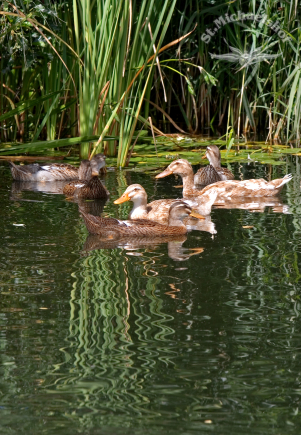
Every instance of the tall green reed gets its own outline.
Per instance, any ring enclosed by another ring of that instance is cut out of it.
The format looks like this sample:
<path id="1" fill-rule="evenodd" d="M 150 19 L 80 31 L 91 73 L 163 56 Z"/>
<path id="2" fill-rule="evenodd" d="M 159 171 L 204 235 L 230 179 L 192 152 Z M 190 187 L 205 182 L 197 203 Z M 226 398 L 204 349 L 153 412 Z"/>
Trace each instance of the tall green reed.
<path id="1" fill-rule="evenodd" d="M 127 0 L 123 2 L 116 0 L 106 0 L 102 2 L 92 3 L 88 0 L 73 0 L 75 37 L 77 54 L 83 59 L 84 66 L 79 66 L 78 74 L 79 78 L 79 122 L 80 134 L 84 136 L 96 133 L 101 134 L 105 129 L 112 135 L 118 137 L 118 166 L 124 166 L 142 105 L 144 96 L 148 93 L 151 86 L 155 60 L 148 64 L 147 62 L 153 51 L 153 44 L 159 50 L 170 21 L 175 4 L 175 0 L 171 2 L 147 0 L 141 2 Z M 115 155 L 117 148 L 117 144 L 105 144 L 106 154 Z M 104 104 L 100 104 L 103 98 L 103 90 L 109 81 L 109 86 Z M 89 152 L 88 146 L 84 145 L 81 150 L 82 155 L 86 157 Z M 141 68 L 141 74 L 136 74 Z"/>

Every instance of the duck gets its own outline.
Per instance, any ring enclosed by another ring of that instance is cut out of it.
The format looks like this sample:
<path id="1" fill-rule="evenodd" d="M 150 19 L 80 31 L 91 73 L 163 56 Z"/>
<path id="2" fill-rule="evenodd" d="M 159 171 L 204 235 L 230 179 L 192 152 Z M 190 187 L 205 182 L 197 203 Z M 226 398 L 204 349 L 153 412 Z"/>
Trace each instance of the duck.
<path id="1" fill-rule="evenodd" d="M 240 181 L 234 180 L 219 181 L 205 187 L 201 190 L 196 189 L 194 182 L 194 174 L 191 164 L 185 159 L 178 159 L 170 164 L 162 173 L 158 174 L 155 178 L 163 178 L 172 174 L 177 174 L 182 177 L 183 185 L 183 197 L 196 197 L 201 196 L 207 193 L 212 189 L 217 190 L 217 199 L 229 199 L 249 196 L 254 197 L 265 197 L 274 196 L 280 193 L 284 185 L 292 179 L 292 174 L 288 174 L 281 178 L 268 182 L 263 179 L 253 179 Z"/>
<path id="2" fill-rule="evenodd" d="M 26 165 L 17 165 L 12 162 L 9 162 L 10 167 L 12 176 L 14 180 L 21 181 L 37 181 L 41 182 L 54 181 L 62 181 L 75 180 L 79 178 L 80 168 L 75 167 L 69 164 L 61 164 L 53 163 L 55 164 L 45 165 L 41 166 L 39 163 L 35 163 Z M 94 156 L 91 160 L 91 162 L 101 160 L 104 156 L 100 153 Z M 80 166 L 85 162 L 83 159 Z"/>
<path id="3" fill-rule="evenodd" d="M 211 145 L 207 147 L 205 156 L 203 158 L 207 157 L 209 161 L 209 165 L 199 169 L 194 176 L 194 184 L 204 186 L 220 181 L 230 180 L 234 180 L 234 176 L 232 172 L 226 168 L 221 167 L 221 156 L 219 148 L 215 145 Z"/>
<path id="4" fill-rule="evenodd" d="M 147 204 L 147 194 L 144 188 L 139 184 L 131 184 L 125 191 L 120 198 L 114 201 L 114 204 L 121 204 L 128 201 L 132 201 L 134 205 L 129 214 L 128 219 L 146 219 L 167 225 L 169 217 L 169 210 L 172 204 L 178 200 L 174 199 L 164 199 L 152 201 L 151 203 Z M 208 216 L 211 212 L 211 208 L 216 198 L 217 194 L 213 189 L 208 194 L 203 196 L 200 201 L 196 200 L 185 200 L 185 202 L 199 212 L 202 216 Z M 185 222 L 186 226 L 187 222 Z"/>
<path id="5" fill-rule="evenodd" d="M 184 202 L 179 200 L 173 203 L 170 208 L 169 213 L 168 225 L 164 225 L 156 222 L 145 219 L 127 220 L 122 221 L 114 218 L 104 218 L 86 213 L 80 206 L 79 210 L 84 220 L 86 226 L 90 234 L 94 234 L 105 235 L 113 238 L 117 236 L 136 236 L 140 237 L 147 236 L 158 236 L 160 237 L 186 234 L 188 231 L 182 220 L 190 215 L 203 220 L 202 216 L 194 212 L 190 206 Z"/>
<path id="6" fill-rule="evenodd" d="M 64 186 L 63 193 L 69 197 L 72 197 L 78 199 L 107 199 L 109 196 L 109 192 L 98 177 L 100 169 L 105 166 L 105 155 L 98 155 L 99 157 L 90 161 L 86 160 L 83 160 L 79 169 L 79 180 L 68 183 Z"/>

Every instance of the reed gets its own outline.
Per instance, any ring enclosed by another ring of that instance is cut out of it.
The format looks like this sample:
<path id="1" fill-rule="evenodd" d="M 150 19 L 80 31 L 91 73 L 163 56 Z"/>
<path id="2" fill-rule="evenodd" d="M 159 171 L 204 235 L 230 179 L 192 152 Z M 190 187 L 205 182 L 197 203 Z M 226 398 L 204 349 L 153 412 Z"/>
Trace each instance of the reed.
<path id="1" fill-rule="evenodd" d="M 105 144 L 105 150 L 108 155 L 118 154 L 117 166 L 124 166 L 134 133 L 144 97 L 149 92 L 152 81 L 155 59 L 147 63 L 153 51 L 153 45 L 158 52 L 163 41 L 176 1 L 171 2 L 148 0 L 140 2 L 129 0 L 122 2 L 115 0 L 108 0 L 92 3 L 88 0 L 73 1 L 75 37 L 77 54 L 83 59 L 84 66 L 78 65 L 79 89 L 79 124 L 80 134 L 86 136 L 97 133 L 101 135 L 105 128 L 107 133 L 118 138 L 118 144 Z M 86 156 L 89 152 L 88 146 L 84 146 L 81 154 Z M 142 72 L 137 76 L 137 70 Z M 102 146 L 101 141 L 99 151 Z"/>
<path id="2" fill-rule="evenodd" d="M 17 0 L 13 3 L 4 1 L 0 7 L 0 84 L 0 137 L 2 142 L 34 142 L 66 138 L 98 136 L 98 141 L 83 143 L 81 147 L 82 158 L 101 150 L 110 156 L 117 156 L 117 166 L 127 165 L 144 123 L 148 127 L 152 123 L 155 131 L 197 133 L 210 131 L 222 135 L 231 130 L 230 150 L 235 138 L 249 137 L 254 133 L 266 132 L 266 140 L 300 141 L 301 110 L 300 59 L 300 42 L 301 34 L 298 24 L 300 18 L 301 6 L 296 0 L 260 2 L 243 0 L 236 2 L 210 4 L 206 1 L 186 2 L 176 5 L 176 0 L 126 0 L 122 2 L 115 0 L 61 0 L 57 2 L 45 0 L 43 5 L 34 1 Z M 231 16 L 240 17 L 252 13 L 245 19 L 231 20 Z M 256 19 L 259 13 L 264 19 Z"/>

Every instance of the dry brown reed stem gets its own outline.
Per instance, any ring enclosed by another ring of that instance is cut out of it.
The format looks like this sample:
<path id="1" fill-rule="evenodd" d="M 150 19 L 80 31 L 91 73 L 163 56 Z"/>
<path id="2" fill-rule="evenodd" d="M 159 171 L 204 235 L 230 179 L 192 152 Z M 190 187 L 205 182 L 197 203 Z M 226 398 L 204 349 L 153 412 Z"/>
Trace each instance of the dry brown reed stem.
<path id="1" fill-rule="evenodd" d="M 181 132 L 181 133 L 186 134 L 186 132 L 179 127 L 165 111 L 156 104 L 149 100 L 145 99 L 145 101 L 146 101 L 153 105 L 157 110 L 161 111 L 164 115 L 171 123 L 175 128 Z"/>
<path id="2" fill-rule="evenodd" d="M 97 125 L 99 121 L 104 105 L 109 89 L 110 81 L 107 81 L 105 85 L 101 91 L 99 95 L 99 101 L 101 96 L 104 92 L 104 96 L 101 102 L 95 122 L 93 130 L 93 134 L 96 134 Z"/>

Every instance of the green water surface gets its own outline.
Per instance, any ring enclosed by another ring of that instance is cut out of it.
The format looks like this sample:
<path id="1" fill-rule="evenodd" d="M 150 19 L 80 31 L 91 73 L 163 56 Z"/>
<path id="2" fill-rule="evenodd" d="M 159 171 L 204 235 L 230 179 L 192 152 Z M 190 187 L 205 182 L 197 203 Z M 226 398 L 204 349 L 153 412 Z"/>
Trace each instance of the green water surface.
<path id="1" fill-rule="evenodd" d="M 258 163 L 232 165 L 236 178 L 278 178 L 290 172 L 295 176 L 280 195 L 285 208 L 267 206 L 262 213 L 239 209 L 216 209 L 211 213 L 216 233 L 192 231 L 175 256 L 167 243 L 142 246 L 127 244 L 93 250 L 76 204 L 66 200 L 62 195 L 13 188 L 8 164 L 0 163 L 0 238 L 1 265 L 0 284 L 0 435 L 29 434 L 118 434 L 224 434 L 299 434 L 301 430 L 301 304 L 301 237 L 300 172 L 299 157 L 288 156 L 282 165 L 272 167 Z M 132 205 L 117 206 L 112 203 L 130 183 L 141 183 L 146 189 L 151 199 L 180 197 L 182 191 L 173 187 L 181 181 L 171 177 L 156 181 L 152 175 L 131 171 L 108 171 L 104 179 L 112 197 L 104 208 L 104 215 L 125 218 Z"/>

